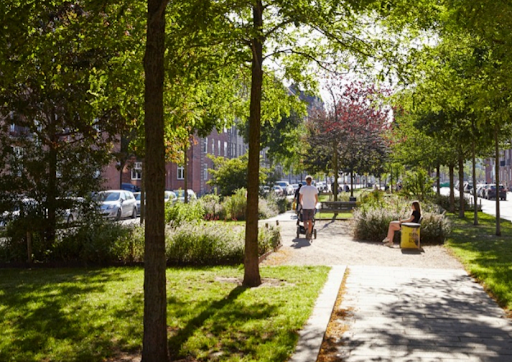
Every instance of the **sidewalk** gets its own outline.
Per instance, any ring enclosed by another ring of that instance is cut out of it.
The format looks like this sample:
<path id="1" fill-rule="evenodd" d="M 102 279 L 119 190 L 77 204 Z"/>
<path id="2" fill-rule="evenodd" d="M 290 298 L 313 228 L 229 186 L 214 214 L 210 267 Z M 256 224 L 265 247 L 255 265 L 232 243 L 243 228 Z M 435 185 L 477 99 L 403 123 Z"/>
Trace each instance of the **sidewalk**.
<path id="1" fill-rule="evenodd" d="M 330 272 L 328 281 L 317 301 L 314 312 L 301 334 L 297 349 L 290 362 L 315 362 L 322 341 L 318 336 L 325 332 L 345 270 L 348 274 L 345 291 L 339 308 L 347 312 L 341 323 L 345 324 L 346 332 L 339 336 L 340 340 L 336 361 L 353 362 L 383 361 L 396 362 L 454 361 L 497 362 L 512 361 L 512 324 L 504 315 L 503 311 L 465 271 L 460 269 L 428 269 L 374 266 L 335 266 Z"/>

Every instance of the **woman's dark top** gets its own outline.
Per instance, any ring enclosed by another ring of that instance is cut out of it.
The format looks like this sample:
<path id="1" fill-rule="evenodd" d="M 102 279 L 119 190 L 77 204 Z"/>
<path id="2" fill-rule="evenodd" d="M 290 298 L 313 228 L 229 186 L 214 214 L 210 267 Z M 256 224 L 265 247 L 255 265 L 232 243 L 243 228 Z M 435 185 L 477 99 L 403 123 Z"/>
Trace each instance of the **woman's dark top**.
<path id="1" fill-rule="evenodd" d="M 412 220 L 412 223 L 419 223 L 419 222 L 421 215 L 419 211 L 415 210 L 412 212 L 412 216 L 415 218 Z"/>

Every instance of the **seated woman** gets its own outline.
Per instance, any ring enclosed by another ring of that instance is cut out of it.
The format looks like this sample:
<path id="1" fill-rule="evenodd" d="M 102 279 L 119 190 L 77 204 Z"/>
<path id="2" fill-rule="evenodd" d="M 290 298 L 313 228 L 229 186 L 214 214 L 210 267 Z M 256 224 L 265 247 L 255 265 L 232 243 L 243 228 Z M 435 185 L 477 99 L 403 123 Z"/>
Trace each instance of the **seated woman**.
<path id="1" fill-rule="evenodd" d="M 392 247 L 394 246 L 393 240 L 394 236 L 394 232 L 400 230 L 402 223 L 411 222 L 415 223 L 419 223 L 421 216 L 421 210 L 420 205 L 418 201 L 413 201 L 411 206 L 413 210 L 411 215 L 409 219 L 400 220 L 396 221 L 391 221 L 389 225 L 387 237 L 383 241 L 387 246 Z"/>

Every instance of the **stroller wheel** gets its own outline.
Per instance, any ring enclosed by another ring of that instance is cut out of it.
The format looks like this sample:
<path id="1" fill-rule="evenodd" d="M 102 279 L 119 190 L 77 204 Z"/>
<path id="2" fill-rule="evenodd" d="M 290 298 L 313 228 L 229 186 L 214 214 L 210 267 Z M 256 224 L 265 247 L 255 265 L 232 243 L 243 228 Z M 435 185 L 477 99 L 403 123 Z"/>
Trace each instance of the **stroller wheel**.
<path id="1" fill-rule="evenodd" d="M 315 228 L 313 231 L 313 236 L 315 240 L 317 237 L 317 231 Z"/>

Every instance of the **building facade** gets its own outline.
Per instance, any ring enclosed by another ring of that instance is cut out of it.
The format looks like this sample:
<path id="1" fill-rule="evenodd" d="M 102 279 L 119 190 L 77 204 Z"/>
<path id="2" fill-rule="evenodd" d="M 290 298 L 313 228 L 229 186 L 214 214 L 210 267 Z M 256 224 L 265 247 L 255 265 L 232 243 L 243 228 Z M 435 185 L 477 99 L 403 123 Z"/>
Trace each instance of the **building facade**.
<path id="1" fill-rule="evenodd" d="M 166 190 L 185 189 L 185 177 L 187 177 L 187 188 L 192 190 L 199 196 L 203 195 L 212 191 L 212 187 L 206 183 L 212 178 L 208 170 L 213 168 L 213 162 L 211 156 L 218 157 L 222 157 L 230 159 L 239 157 L 248 152 L 248 146 L 244 141 L 243 137 L 239 134 L 237 128 L 234 126 L 221 132 L 214 130 L 206 137 L 193 136 L 190 147 L 187 153 L 188 162 L 186 172 L 184 165 L 170 162 L 166 164 L 165 186 Z M 104 170 L 105 186 L 108 188 L 119 188 L 121 183 L 130 183 L 140 187 L 142 183 L 142 177 L 143 167 L 142 163 L 135 158 L 126 163 L 120 175 L 120 171 L 116 169 L 114 162 Z M 266 153 L 262 151 L 262 162 L 267 163 Z"/>

